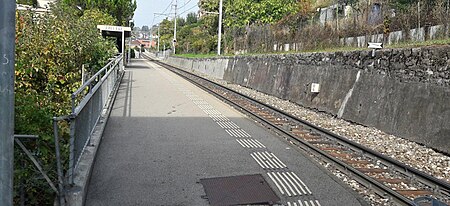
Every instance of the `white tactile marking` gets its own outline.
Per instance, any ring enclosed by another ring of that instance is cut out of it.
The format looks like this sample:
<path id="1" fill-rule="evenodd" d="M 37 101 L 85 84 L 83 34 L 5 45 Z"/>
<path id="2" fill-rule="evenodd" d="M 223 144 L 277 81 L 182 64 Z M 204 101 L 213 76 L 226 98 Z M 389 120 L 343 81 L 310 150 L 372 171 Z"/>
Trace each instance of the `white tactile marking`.
<path id="1" fill-rule="evenodd" d="M 256 162 L 257 160 L 258 165 L 259 163 L 261 167 L 264 168 L 269 168 L 269 166 L 267 166 L 267 165 L 260 157 L 253 153 L 251 155 L 255 160 Z"/>
<path id="2" fill-rule="evenodd" d="M 297 193 L 297 194 L 301 195 L 302 194 L 301 192 L 297 187 L 292 181 L 286 174 L 287 173 L 282 173 L 282 174 L 290 184 L 291 185 L 292 185 Z"/>
<path id="3" fill-rule="evenodd" d="M 245 146 L 243 142 L 242 144 L 238 139 L 236 139 L 237 141 L 242 147 L 247 148 L 249 147 L 247 146 Z"/>
<path id="4" fill-rule="evenodd" d="M 264 169 L 281 169 L 286 168 L 286 165 L 280 161 L 276 157 L 273 153 L 263 152 L 253 152 L 255 153 L 251 153 L 260 160 L 263 164 L 264 165 L 268 165 L 265 167 L 262 168 Z M 252 145 L 252 144 L 247 143 L 249 142 L 247 139 L 246 145 Z M 253 144 L 254 147 L 256 145 L 254 144 Z M 260 146 L 259 148 L 261 148 Z"/>
<path id="5" fill-rule="evenodd" d="M 250 139 L 240 139 L 243 141 L 247 142 L 251 147 L 252 148 L 262 148 L 256 144 Z"/>
<path id="6" fill-rule="evenodd" d="M 266 146 L 259 141 L 255 139 L 252 140 L 256 143 L 254 144 L 256 144 L 260 146 L 262 148 L 266 148 Z"/>
<path id="7" fill-rule="evenodd" d="M 301 189 L 303 194 L 307 194 L 307 193 L 303 187 L 293 176 L 290 172 L 287 172 L 287 175 L 291 178 L 289 179 L 293 180 L 297 187 L 300 188 L 300 191 Z"/>
<path id="8" fill-rule="evenodd" d="M 302 194 L 297 194 L 295 190 L 291 187 L 291 185 L 280 172 L 276 172 L 276 176 L 277 174 L 279 178 L 286 184 L 290 191 L 293 195 L 294 196 L 300 195 Z"/>
<path id="9" fill-rule="evenodd" d="M 226 129 L 225 131 L 231 136 L 234 137 L 236 137 L 236 135 L 233 131 L 233 130 Z"/>
<path id="10" fill-rule="evenodd" d="M 270 173 L 267 173 L 269 177 L 275 184 L 278 189 L 281 193 L 282 194 L 284 195 L 285 193 L 282 189 L 278 183 L 272 176 Z"/>
<path id="11" fill-rule="evenodd" d="M 241 139 L 237 139 L 235 140 L 245 148 L 252 148 L 252 146 L 247 144 L 247 142 Z"/>
<path id="12" fill-rule="evenodd" d="M 309 194 L 313 194 L 312 193 L 306 185 L 295 173 L 291 172 L 292 175 L 303 185 L 308 192 Z"/>
<path id="13" fill-rule="evenodd" d="M 264 168 L 264 167 L 260 161 L 252 154 L 250 154 L 253 159 L 258 163 L 259 166 L 260 164 L 260 167 Z"/>
<path id="14" fill-rule="evenodd" d="M 261 152 L 260 154 L 267 158 L 267 160 L 273 164 L 278 168 L 284 168 L 282 164 L 279 164 L 273 157 L 272 158 L 268 152 Z"/>
<path id="15" fill-rule="evenodd" d="M 265 169 L 273 169 L 275 168 L 274 165 L 273 165 L 268 161 L 267 160 L 265 157 L 256 152 L 252 154 L 254 154 L 264 165 L 266 165 Z"/>
<path id="16" fill-rule="evenodd" d="M 310 189 L 305 190 L 304 188 L 308 188 L 305 185 L 301 185 L 293 172 L 268 172 L 267 174 L 277 187 L 282 194 L 287 194 L 289 197 L 294 196 L 298 196 L 302 195 L 311 194 L 309 190 Z M 258 163 L 261 167 L 265 167 L 264 162 L 257 158 L 258 156 L 253 153 L 252 156 Z M 307 203 L 314 205 L 314 202 L 319 206 L 321 205 L 319 203 L 316 199 L 315 201 L 312 200 Z M 306 201 L 302 202 L 298 202 L 301 203 L 306 204 Z"/>
<path id="17" fill-rule="evenodd" d="M 283 167 L 287 167 L 275 154 L 271 153 L 270 152 L 271 157 L 272 155 L 274 159 Z M 267 151 L 266 153 L 268 153 Z"/>
<path id="18" fill-rule="evenodd" d="M 196 106 L 201 105 L 209 105 L 209 103 L 203 100 L 194 100 L 194 102 L 193 100 L 194 104 L 198 105 Z"/>
<path id="19" fill-rule="evenodd" d="M 228 131 L 232 133 L 233 135 L 231 136 L 236 137 L 243 138 L 247 137 L 251 137 L 252 136 L 245 131 L 241 129 L 225 129 Z"/>
<path id="20" fill-rule="evenodd" d="M 285 192 L 290 198 L 292 196 L 288 189 L 287 188 L 284 184 L 279 178 L 276 174 L 275 172 L 270 173 L 273 175 L 276 180 L 277 183 L 281 185 L 284 190 L 284 192 L 280 191 L 283 193 Z"/>
<path id="21" fill-rule="evenodd" d="M 230 120 L 226 117 L 223 115 L 208 115 L 214 120 L 212 121 L 219 122 L 229 122 Z"/>
<path id="22" fill-rule="evenodd" d="M 239 129 L 240 127 L 233 122 L 229 121 L 231 122 L 218 122 L 219 126 L 223 127 L 221 128 L 230 129 Z"/>
<path id="23" fill-rule="evenodd" d="M 245 131 L 246 130 L 241 129 L 237 129 L 237 130 L 242 136 L 243 137 L 250 137 L 252 136 Z"/>
<path id="24" fill-rule="evenodd" d="M 208 110 L 215 109 L 209 104 L 200 104 L 198 105 L 197 105 L 200 109 L 204 110 Z"/>

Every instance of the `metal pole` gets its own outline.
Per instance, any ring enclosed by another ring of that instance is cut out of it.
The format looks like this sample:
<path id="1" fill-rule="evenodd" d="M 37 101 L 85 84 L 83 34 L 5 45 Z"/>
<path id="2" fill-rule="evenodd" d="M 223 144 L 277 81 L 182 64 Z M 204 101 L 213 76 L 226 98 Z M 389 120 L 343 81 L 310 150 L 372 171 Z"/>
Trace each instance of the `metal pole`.
<path id="1" fill-rule="evenodd" d="M 82 84 L 80 85 L 84 85 L 85 81 L 85 64 L 82 64 L 82 70 L 81 68 L 82 72 L 82 83 L 81 81 Z"/>
<path id="2" fill-rule="evenodd" d="M 159 55 L 160 45 L 160 25 L 158 25 L 158 40 L 157 51 L 159 52 L 157 52 Z"/>
<path id="3" fill-rule="evenodd" d="M 420 0 L 418 2 L 418 8 L 417 6 L 418 10 L 418 33 L 420 30 Z"/>
<path id="4" fill-rule="evenodd" d="M 131 28 L 131 29 L 129 41 L 128 56 L 127 61 L 128 59 L 127 63 L 128 65 L 131 61 L 131 39 L 133 28 Z M 130 21 L 129 19 L 128 25 L 131 27 L 131 23 L 135 21 L 132 19 Z"/>
<path id="5" fill-rule="evenodd" d="M 2 39 L 0 42 L 0 206 L 9 206 L 13 204 L 13 189 L 14 139 L 14 91 L 15 39 L 15 16 L 16 2 L 13 0 L 2 0 L 0 3 L 0 35 Z"/>
<path id="6" fill-rule="evenodd" d="M 122 39 L 121 44 L 122 50 L 121 52 L 123 56 L 125 56 L 125 52 L 124 54 L 125 48 L 125 44 L 126 46 L 125 41 L 125 32 L 123 28 L 122 29 Z M 127 58 L 123 58 L 123 63 L 126 64 L 126 63 L 125 59 Z"/>
<path id="7" fill-rule="evenodd" d="M 339 2 L 337 2 L 336 5 L 336 30 L 339 31 L 339 15 L 338 17 L 339 13 Z"/>
<path id="8" fill-rule="evenodd" d="M 446 13 L 447 18 L 445 19 L 447 19 L 445 23 L 446 27 L 446 32 L 445 32 L 447 39 L 449 36 L 449 28 L 450 30 L 449 25 L 449 18 L 450 18 L 449 14 L 450 0 L 447 0 Z"/>
<path id="9" fill-rule="evenodd" d="M 174 11 L 175 9 L 174 22 L 174 32 L 173 47 L 173 54 L 176 54 L 176 45 L 177 29 L 177 0 L 175 0 Z"/>
<path id="10" fill-rule="evenodd" d="M 131 41 L 132 41 L 130 36 L 129 41 L 128 56 L 128 65 L 130 63 L 131 59 Z"/>
<path id="11" fill-rule="evenodd" d="M 61 206 L 65 205 L 64 197 L 65 198 L 63 171 L 60 154 L 59 138 L 58 125 L 58 119 L 54 117 L 53 122 L 54 132 L 55 144 L 56 158 L 57 164 L 58 184 L 58 192 L 59 192 L 58 196 L 59 204 Z"/>
<path id="12" fill-rule="evenodd" d="M 218 34 L 218 49 L 217 53 L 220 57 L 221 53 L 221 39 L 222 33 L 221 35 L 222 31 L 222 16 L 223 0 L 220 0 L 219 3 L 219 17 Z"/>

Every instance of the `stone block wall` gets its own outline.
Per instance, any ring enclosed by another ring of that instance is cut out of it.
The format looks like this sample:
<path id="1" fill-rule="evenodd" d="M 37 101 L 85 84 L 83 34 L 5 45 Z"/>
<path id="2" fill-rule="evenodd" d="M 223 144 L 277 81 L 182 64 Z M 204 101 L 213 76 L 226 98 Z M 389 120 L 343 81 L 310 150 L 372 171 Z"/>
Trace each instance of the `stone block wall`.
<path id="1" fill-rule="evenodd" d="M 169 57 L 166 62 L 185 69 L 198 71 L 227 81 L 245 86 L 280 98 L 289 100 L 303 106 L 316 109 L 356 123 L 375 127 L 388 133 L 394 134 L 429 146 L 441 151 L 450 153 L 450 45 L 407 49 L 386 49 L 377 51 L 374 58 L 370 50 L 362 51 L 326 53 L 311 53 L 275 55 L 242 56 L 206 59 L 188 59 Z M 311 83 L 319 83 L 321 88 L 319 94 L 311 93 Z"/>

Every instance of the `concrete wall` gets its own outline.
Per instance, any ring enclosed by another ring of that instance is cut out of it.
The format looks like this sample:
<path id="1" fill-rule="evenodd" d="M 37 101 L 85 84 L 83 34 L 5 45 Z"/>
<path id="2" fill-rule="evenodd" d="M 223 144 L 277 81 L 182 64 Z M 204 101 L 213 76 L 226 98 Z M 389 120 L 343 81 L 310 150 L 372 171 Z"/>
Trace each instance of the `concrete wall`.
<path id="1" fill-rule="evenodd" d="M 387 45 L 398 44 L 398 43 L 410 41 L 415 42 L 422 42 L 426 40 L 442 39 L 448 36 L 449 28 L 441 25 L 432 26 L 427 28 L 428 36 L 426 36 L 425 28 L 421 27 L 420 29 L 412 29 L 408 32 L 400 31 L 391 32 L 386 35 L 386 39 L 384 40 L 384 34 L 379 34 L 363 36 L 342 38 L 340 40 L 341 45 L 357 47 L 366 48 L 368 42 L 376 42 L 383 43 Z"/>
<path id="2" fill-rule="evenodd" d="M 450 152 L 450 46 L 439 46 L 414 49 L 386 49 L 377 52 L 375 57 L 371 57 L 371 51 L 338 52 L 332 53 L 311 53 L 279 55 L 244 56 L 224 58 L 200 59 L 186 59 L 170 57 L 165 61 L 175 66 L 180 66 L 185 69 L 199 71 L 212 76 L 255 89 L 262 92 L 295 102 L 303 106 L 312 108 L 332 114 L 347 120 L 378 128 L 386 132 L 400 136 L 432 147 L 445 152 Z M 310 92 L 312 83 L 319 83 L 321 87 L 319 95 Z"/>

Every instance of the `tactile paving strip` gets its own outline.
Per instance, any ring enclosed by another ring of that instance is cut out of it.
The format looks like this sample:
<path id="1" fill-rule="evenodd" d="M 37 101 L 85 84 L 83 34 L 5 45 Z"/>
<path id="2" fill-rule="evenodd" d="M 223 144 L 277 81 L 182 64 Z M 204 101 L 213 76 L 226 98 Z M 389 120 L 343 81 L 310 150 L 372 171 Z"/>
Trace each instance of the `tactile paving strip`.
<path id="1" fill-rule="evenodd" d="M 189 99 L 232 137 L 236 138 L 236 142 L 244 148 L 249 150 L 251 156 L 261 168 L 267 171 L 267 175 L 269 178 L 275 185 L 282 195 L 291 201 L 285 202 L 285 205 L 298 206 L 321 206 L 318 200 L 316 200 L 310 190 L 300 178 L 300 177 L 293 172 L 274 154 L 269 151 L 266 146 L 256 139 L 253 139 L 251 135 L 229 119 L 207 102 L 190 90 L 186 88 L 169 75 L 163 72 L 158 67 L 158 69 L 165 78 Z M 293 198 L 299 198 L 298 200 L 292 201 Z"/>

